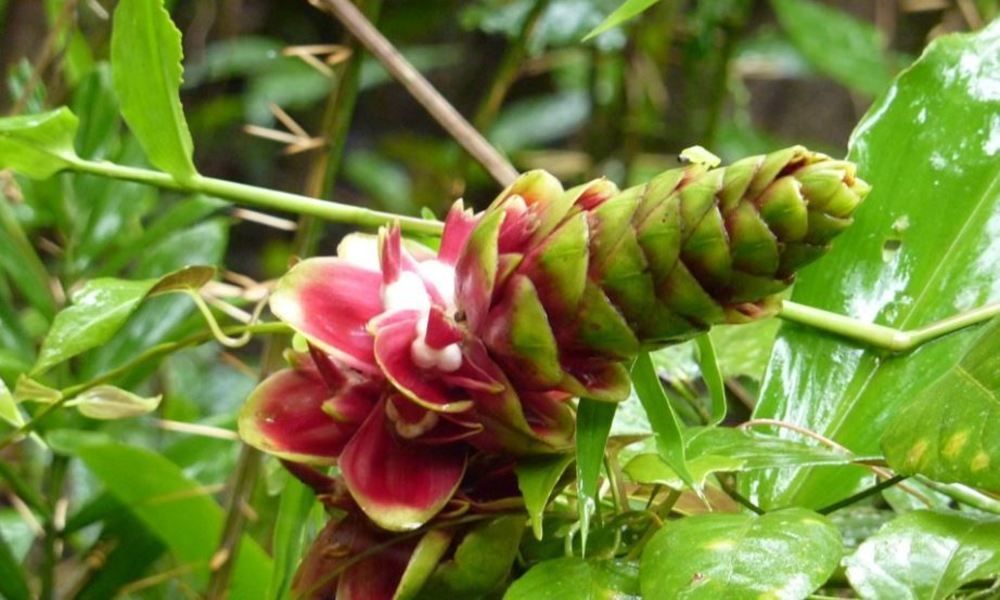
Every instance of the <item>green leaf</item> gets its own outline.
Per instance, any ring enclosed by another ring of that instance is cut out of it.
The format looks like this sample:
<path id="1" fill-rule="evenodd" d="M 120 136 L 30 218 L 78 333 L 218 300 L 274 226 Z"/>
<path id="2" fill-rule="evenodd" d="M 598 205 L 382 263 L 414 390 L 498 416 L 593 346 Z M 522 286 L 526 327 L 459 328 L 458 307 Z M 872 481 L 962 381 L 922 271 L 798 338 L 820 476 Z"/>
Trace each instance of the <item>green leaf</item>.
<path id="1" fill-rule="evenodd" d="M 784 469 L 807 466 L 834 465 L 845 465 L 874 457 L 857 457 L 848 453 L 838 452 L 793 439 L 781 438 L 777 436 L 749 432 L 741 429 L 714 427 L 704 429 L 690 436 L 686 445 L 687 467 L 696 484 L 704 485 L 711 474 L 719 472 L 744 472 L 765 469 Z M 626 464 L 625 471 L 633 481 L 650 484 L 662 484 L 677 489 L 683 488 L 684 482 L 658 454 L 646 453 L 637 455 Z"/>
<path id="2" fill-rule="evenodd" d="M 0 269 L 4 270 L 21 295 L 49 321 L 55 313 L 56 307 L 51 288 L 50 275 L 13 210 L 13 206 L 4 199 L 0 204 Z"/>
<path id="3" fill-rule="evenodd" d="M 486 596 L 498 588 L 507 578 L 516 555 L 525 526 L 524 516 L 513 515 L 500 517 L 479 525 L 467 533 L 456 549 L 453 558 L 440 564 L 418 596 L 429 600 L 443 598 L 466 598 L 473 599 Z"/>
<path id="4" fill-rule="evenodd" d="M 512 584 L 504 596 L 504 600 L 623 600 L 640 598 L 637 563 L 622 560 L 586 560 L 576 557 L 565 557 L 538 563 Z"/>
<path id="5" fill-rule="evenodd" d="M 660 0 L 625 0 L 622 4 L 609 15 L 602 23 L 587 34 L 583 39 L 583 42 L 589 40 L 635 17 Z"/>
<path id="6" fill-rule="evenodd" d="M 74 448 L 74 452 L 111 493 L 126 506 L 167 545 L 178 563 L 192 566 L 195 573 L 203 582 L 207 580 L 209 565 L 222 533 L 224 514 L 218 504 L 202 490 L 198 483 L 187 478 L 179 467 L 164 457 L 149 450 L 117 443 L 89 443 L 85 441 Z M 231 598 L 264 599 L 273 564 L 258 544 L 248 536 L 244 536 L 236 559 L 230 591 Z"/>
<path id="7" fill-rule="evenodd" d="M 920 393 L 912 403 L 902 408 L 890 424 L 882 439 L 882 447 L 890 465 L 901 474 L 922 474 L 941 482 L 957 482 L 1000 491 L 1000 431 L 988 424 L 1000 423 L 1000 319 L 995 319 L 992 325 L 982 330 L 978 339 L 961 361 L 949 370 L 931 386 Z"/>
<path id="8" fill-rule="evenodd" d="M 110 420 L 137 417 L 156 410 L 163 396 L 143 397 L 110 385 L 100 385 L 85 391 L 68 402 L 65 406 L 73 406 L 83 415 L 91 419 Z"/>
<path id="9" fill-rule="evenodd" d="M 542 539 L 543 514 L 555 487 L 574 458 L 572 454 L 558 454 L 549 456 L 530 457 L 519 459 L 515 468 L 519 489 L 522 494 L 534 535 L 538 540 Z"/>
<path id="10" fill-rule="evenodd" d="M 415 547 L 393 596 L 393 600 L 409 600 L 416 598 L 434 572 L 439 563 L 451 544 L 453 532 L 442 529 L 432 529 L 425 533 Z"/>
<path id="11" fill-rule="evenodd" d="M 598 490 L 598 481 L 605 455 L 605 449 L 616 409 L 616 404 L 584 398 L 580 398 L 577 414 L 576 464 L 579 518 L 582 546 L 585 550 L 590 518 L 596 506 L 594 499 Z"/>
<path id="12" fill-rule="evenodd" d="M 100 278 L 89 281 L 73 296 L 73 305 L 57 313 L 51 328 L 43 341 L 38 360 L 32 371 L 33 374 L 39 374 L 59 363 L 105 343 L 116 333 L 147 296 L 190 288 L 198 288 L 213 276 L 214 268 L 194 265 L 156 279 L 148 279 L 135 281 L 110 278 Z"/>
<path id="13" fill-rule="evenodd" d="M 854 90 L 876 97 L 890 86 L 893 69 L 885 51 L 885 44 L 879 31 L 874 25 L 857 19 L 838 9 L 826 6 L 812 0 L 772 0 L 771 4 L 782 27 L 804 58 L 818 70 Z"/>
<path id="14" fill-rule="evenodd" d="M 30 600 L 32 596 L 27 585 L 24 573 L 14 555 L 4 539 L 2 529 L 0 529 L 0 597 L 10 600 Z"/>
<path id="15" fill-rule="evenodd" d="M 317 499 L 309 488 L 294 477 L 288 477 L 282 491 L 277 514 L 275 519 L 272 543 L 273 553 L 273 568 L 266 598 L 278 600 L 287 597 L 296 568 L 306 544 L 306 529 L 307 517 Z"/>
<path id="16" fill-rule="evenodd" d="M 835 570 L 842 556 L 842 544 L 839 531 L 821 515 L 799 508 L 791 508 L 756 516 L 737 514 L 705 514 L 669 522 L 651 538 L 643 552 L 640 569 L 640 579 L 643 597 L 658 598 L 798 599 L 803 598 L 823 584 Z"/>
<path id="17" fill-rule="evenodd" d="M 181 35 L 160 0 L 121 0 L 115 12 L 111 40 L 111 56 L 114 86 L 119 98 L 121 113 L 154 165 L 181 181 L 192 179 L 197 173 L 192 160 L 193 145 L 179 96 L 182 73 Z"/>
<path id="18" fill-rule="evenodd" d="M 11 169 L 35 179 L 45 179 L 69 166 L 78 159 L 74 149 L 74 138 L 78 125 L 78 118 L 68 109 L 64 107 L 46 113 L 0 118 L 0 169 Z"/>
<path id="19" fill-rule="evenodd" d="M 1000 248 L 997 226 L 1000 215 L 1000 176 L 996 128 L 1000 97 L 996 92 L 1000 34 L 1000 21 L 978 33 L 937 38 L 914 65 L 903 73 L 882 100 L 875 104 L 854 132 L 850 157 L 859 164 L 860 175 L 873 185 L 873 191 L 857 213 L 855 223 L 833 245 L 831 253 L 799 275 L 792 298 L 796 302 L 894 327 L 916 328 L 1000 298 L 1000 271 L 995 267 Z M 951 368 L 980 337 L 975 329 L 960 331 L 932 342 L 907 355 L 889 356 L 804 327 L 785 325 L 778 337 L 755 416 L 789 421 L 833 439 L 859 454 L 876 454 L 882 434 L 896 412 Z M 870 475 L 857 467 L 754 474 L 747 484 L 762 506 L 824 506 L 862 488 Z"/>
<path id="20" fill-rule="evenodd" d="M 642 353 L 637 359 L 632 371 L 633 385 L 647 415 L 655 437 L 657 451 L 661 459 L 679 476 L 686 485 L 694 487 L 696 481 L 686 467 L 685 445 L 680 422 L 672 407 L 653 366 L 649 353 Z"/>
<path id="21" fill-rule="evenodd" d="M 978 517 L 951 512 L 914 511 L 895 519 L 862 544 L 855 553 L 845 560 L 848 580 L 862 598 L 915 598 L 934 600 L 947 598 L 965 583 L 995 577 L 1000 570 L 1000 519 Z"/>
<path id="22" fill-rule="evenodd" d="M 16 428 L 20 427 L 25 423 L 24 418 L 13 396 L 5 383 L 0 378 L 0 419 Z"/>
<path id="23" fill-rule="evenodd" d="M 719 361 L 711 336 L 707 334 L 703 334 L 694 339 L 698 349 L 698 360 L 701 372 L 711 399 L 711 420 L 708 425 L 717 425 L 724 420 L 727 412 L 727 403 L 725 387 Z"/>

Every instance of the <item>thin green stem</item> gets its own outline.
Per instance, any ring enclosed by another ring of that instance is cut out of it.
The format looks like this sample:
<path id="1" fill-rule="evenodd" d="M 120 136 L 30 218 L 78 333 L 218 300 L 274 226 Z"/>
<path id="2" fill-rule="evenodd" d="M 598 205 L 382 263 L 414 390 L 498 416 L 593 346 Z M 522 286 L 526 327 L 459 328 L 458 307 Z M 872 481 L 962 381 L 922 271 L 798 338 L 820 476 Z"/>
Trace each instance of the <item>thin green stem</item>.
<path id="1" fill-rule="evenodd" d="M 896 485 L 909 477 L 905 475 L 898 475 L 882 481 L 844 499 L 817 510 L 819 514 L 826 515 L 856 503 L 861 500 L 867 498 Z"/>
<path id="2" fill-rule="evenodd" d="M 921 483 L 935 490 L 948 496 L 956 501 L 981 510 L 996 514 L 1000 514 L 1000 500 L 994 498 L 967 486 L 959 484 L 946 484 L 934 481 L 928 478 L 922 476 L 918 476 L 917 480 Z"/>
<path id="3" fill-rule="evenodd" d="M 779 316 L 780 318 L 828 332 L 868 345 L 898 353 L 907 352 L 927 342 L 959 330 L 988 320 L 1000 314 L 1000 303 L 987 305 L 949 317 L 917 329 L 905 331 L 873 323 L 868 323 L 846 316 L 789 301 L 784 301 Z"/>
<path id="4" fill-rule="evenodd" d="M 440 222 L 398 215 L 270 189 L 198 175 L 188 181 L 180 182 L 166 173 L 121 165 L 109 162 L 74 159 L 69 168 L 79 172 L 140 183 L 157 187 L 191 193 L 201 193 L 246 205 L 312 216 L 320 219 L 368 228 L 372 228 L 392 223 L 398 223 L 403 231 L 411 233 L 439 235 L 443 226 Z"/>

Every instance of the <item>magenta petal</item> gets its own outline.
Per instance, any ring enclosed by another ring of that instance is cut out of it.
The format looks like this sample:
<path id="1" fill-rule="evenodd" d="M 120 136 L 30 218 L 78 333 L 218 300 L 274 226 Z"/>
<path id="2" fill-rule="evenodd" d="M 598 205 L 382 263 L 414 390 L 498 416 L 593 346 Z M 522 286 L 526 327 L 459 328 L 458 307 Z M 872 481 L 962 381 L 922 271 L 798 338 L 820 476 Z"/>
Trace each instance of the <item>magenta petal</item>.
<path id="1" fill-rule="evenodd" d="M 398 321 L 386 326 L 380 323 L 375 335 L 375 356 L 385 375 L 397 388 L 416 403 L 430 410 L 445 412 L 462 412 L 471 408 L 471 401 L 453 397 L 436 370 L 426 370 L 419 367 L 414 363 L 411 354 L 411 346 L 416 337 L 416 325 L 417 313 L 412 312 L 412 319 Z"/>
<path id="2" fill-rule="evenodd" d="M 346 262 L 336 258 L 313 258 L 300 262 L 281 278 L 269 302 L 273 313 L 320 348 L 351 367 L 370 373 L 377 373 L 373 352 L 373 341 L 366 328 L 368 321 L 383 311 L 380 294 L 382 278 L 381 274 Z"/>
<path id="3" fill-rule="evenodd" d="M 432 306 L 429 312 L 427 328 L 425 340 L 429 347 L 437 349 L 442 349 L 449 345 L 460 341 L 463 336 L 462 332 L 457 325 L 451 318 L 447 316 L 441 308 L 437 306 Z"/>
<path id="4" fill-rule="evenodd" d="M 270 376 L 253 391 L 242 409 L 238 419 L 239 432 L 245 442 L 265 452 L 293 461 L 326 464 L 333 463 L 358 426 L 338 423 L 325 413 L 322 407 L 331 394 L 322 379 L 315 371 L 284 369 Z"/>
<path id="5" fill-rule="evenodd" d="M 380 403 L 357 432 L 342 452 L 339 464 L 346 485 L 352 496 L 369 518 L 382 528 L 394 531 L 404 531 L 418 528 L 437 513 L 453 495 L 465 471 L 466 451 L 463 446 L 425 446 L 401 441 L 388 428 L 384 405 Z"/>
<path id="6" fill-rule="evenodd" d="M 480 219 L 470 211 L 464 210 L 462 201 L 458 200 L 452 206 L 446 218 L 439 249 L 438 259 L 448 264 L 453 265 L 457 263 L 460 253 L 464 248 L 473 229 Z"/>

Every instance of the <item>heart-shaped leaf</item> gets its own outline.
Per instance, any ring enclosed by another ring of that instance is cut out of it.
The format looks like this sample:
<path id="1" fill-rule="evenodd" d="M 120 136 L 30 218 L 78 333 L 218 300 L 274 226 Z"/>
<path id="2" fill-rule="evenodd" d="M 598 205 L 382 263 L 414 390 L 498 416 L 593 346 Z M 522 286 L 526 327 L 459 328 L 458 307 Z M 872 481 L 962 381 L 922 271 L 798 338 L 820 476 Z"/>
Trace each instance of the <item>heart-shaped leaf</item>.
<path id="1" fill-rule="evenodd" d="M 620 560 L 586 560 L 576 557 L 566 557 L 541 562 L 534 566 L 524 575 L 512 584 L 504 596 L 504 600 L 625 600 L 639 597 L 638 566 L 635 562 Z"/>
<path id="2" fill-rule="evenodd" d="M 965 583 L 994 576 L 1000 571 L 1000 519 L 979 517 L 951 512 L 916 511 L 899 517 L 882 528 L 878 533 L 861 544 L 857 551 L 846 559 L 847 576 L 855 590 L 865 599 L 901 598 L 931 600 L 948 598 Z"/>
<path id="3" fill-rule="evenodd" d="M 977 33 L 939 37 L 871 109 L 854 132 L 850 157 L 858 163 L 860 175 L 873 185 L 872 193 L 857 212 L 855 222 L 826 257 L 800 274 L 792 299 L 799 303 L 898 328 L 915 328 L 1000 299 L 1000 235 L 1000 178 L 997 116 L 1000 110 L 1000 25 L 998 21 Z M 973 328 L 931 342 L 910 354 L 890 356 L 813 330 L 786 325 L 778 337 L 755 416 L 789 421 L 832 438 L 859 454 L 877 453 L 881 435 L 898 410 L 957 363 L 979 336 Z M 844 467 L 755 473 L 746 486 L 764 507 L 794 504 L 816 507 L 829 504 L 863 487 L 870 475 L 860 468 Z"/>
<path id="4" fill-rule="evenodd" d="M 641 558 L 640 579 L 643 596 L 649 598 L 801 599 L 822 585 L 837 567 L 842 555 L 842 544 L 839 532 L 826 518 L 807 510 L 791 508 L 756 516 L 737 514 L 711 514 L 699 515 L 668 523 L 650 539 Z"/>

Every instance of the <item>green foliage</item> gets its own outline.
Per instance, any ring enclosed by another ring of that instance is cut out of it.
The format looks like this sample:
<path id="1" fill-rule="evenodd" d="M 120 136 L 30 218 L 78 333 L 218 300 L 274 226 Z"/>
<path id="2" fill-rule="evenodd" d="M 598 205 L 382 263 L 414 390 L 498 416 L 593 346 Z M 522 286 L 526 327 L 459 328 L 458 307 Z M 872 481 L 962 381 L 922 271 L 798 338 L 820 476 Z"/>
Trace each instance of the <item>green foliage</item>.
<path id="1" fill-rule="evenodd" d="M 1000 44 L 1000 24 L 995 24 L 980 33 L 944 37 L 933 42 L 921 58 L 905 71 L 862 120 L 853 135 L 851 157 L 858 161 L 860 174 L 872 184 L 874 190 L 859 210 L 853 227 L 842 236 L 821 266 L 802 273 L 791 298 L 798 302 L 894 327 L 913 328 L 997 299 L 998 272 L 992 258 L 998 250 L 995 223 L 1000 206 L 993 132 L 998 100 L 987 82 L 995 80 L 995 60 Z M 930 343 L 912 355 L 888 356 L 805 328 L 785 326 L 777 340 L 755 416 L 787 420 L 831 438 L 859 453 L 877 453 L 879 440 L 894 415 L 956 363 L 978 339 L 977 331 L 962 331 Z M 856 469 L 827 469 L 752 475 L 751 482 L 765 508 L 793 503 L 815 508 L 834 501 L 865 484 L 864 470 Z"/>
<path id="2" fill-rule="evenodd" d="M 566 454 L 547 457 L 533 457 L 519 460 L 515 469 L 518 481 L 518 486 L 523 498 L 534 535 L 538 539 L 542 539 L 544 511 L 548 504 L 557 484 L 562 478 L 567 468 L 573 461 L 574 456 Z M 587 466 L 593 472 L 595 465 Z M 603 455 L 603 444 L 599 453 Z M 596 464 L 598 472 L 600 465 Z M 596 472 L 593 476 L 596 482 Z"/>
<path id="3" fill-rule="evenodd" d="M 711 514 L 691 517 L 665 526 L 650 540 L 643 553 L 640 574 L 643 596 L 649 598 L 684 597 L 689 598 L 763 598 L 786 599 L 803 598 L 824 583 L 837 566 L 843 553 L 840 534 L 834 526 L 822 516 L 803 509 L 789 508 L 760 516 Z"/>
<path id="4" fill-rule="evenodd" d="M 76 116 L 66 108 L 62 108 L 43 114 L 10 117 L 0 119 L 0 168 L 9 168 L 33 178 L 44 179 L 65 168 L 77 158 L 73 145 L 78 123 Z"/>
<path id="5" fill-rule="evenodd" d="M 504 600 L 608 600 L 637 597 L 639 593 L 638 576 L 636 565 L 628 561 L 596 560 L 586 560 L 575 557 L 565 557 L 538 563 L 512 585 L 504 596 Z"/>
<path id="6" fill-rule="evenodd" d="M 197 175 L 192 159 L 193 145 L 179 96 L 182 73 L 181 35 L 160 0 L 122 0 L 115 11 L 111 43 L 111 50 L 114 85 L 120 104 L 121 114 L 144 148 L 150 161 L 156 166 L 179 180 L 187 180 Z"/>
<path id="7" fill-rule="evenodd" d="M 1000 520 L 950 512 L 917 511 L 896 518 L 860 546 L 855 553 L 846 559 L 847 575 L 854 589 L 865 599 L 897 598 L 925 598 L 929 600 L 942 600 L 949 597 L 965 583 L 992 577 L 1000 570 Z"/>
<path id="8" fill-rule="evenodd" d="M 504 582 L 514 561 L 524 529 L 525 518 L 515 515 L 496 518 L 476 526 L 465 535 L 455 550 L 453 558 L 440 564 L 421 591 L 419 597 L 429 600 L 437 598 L 467 598 L 474 599 L 487 597 Z"/>
<path id="9" fill-rule="evenodd" d="M 1000 489 L 1000 471 L 995 466 L 1000 463 L 1000 433 L 986 424 L 996 423 L 1000 415 L 1000 319 L 983 329 L 964 357 L 931 386 L 924 390 L 909 404 L 904 406 L 889 424 L 881 442 L 887 460 L 899 473 L 910 474 L 919 473 L 943 482 L 958 482 L 996 491 Z"/>
<path id="10" fill-rule="evenodd" d="M 655 445 L 659 458 L 688 485 L 694 485 L 694 478 L 688 470 L 681 424 L 667 397 L 648 353 L 642 353 L 634 365 L 632 375 L 636 393 L 648 417 L 651 429 L 655 437 Z"/>

